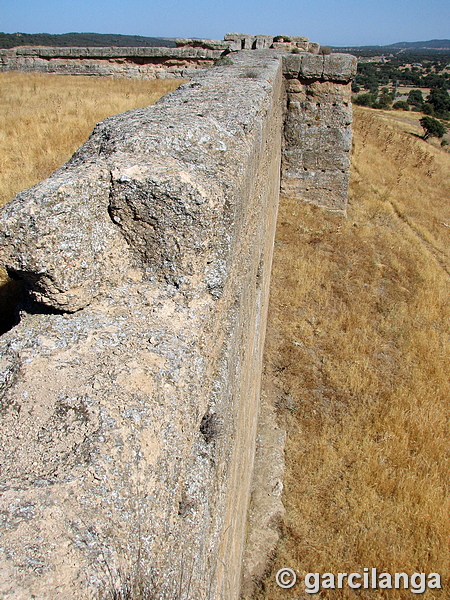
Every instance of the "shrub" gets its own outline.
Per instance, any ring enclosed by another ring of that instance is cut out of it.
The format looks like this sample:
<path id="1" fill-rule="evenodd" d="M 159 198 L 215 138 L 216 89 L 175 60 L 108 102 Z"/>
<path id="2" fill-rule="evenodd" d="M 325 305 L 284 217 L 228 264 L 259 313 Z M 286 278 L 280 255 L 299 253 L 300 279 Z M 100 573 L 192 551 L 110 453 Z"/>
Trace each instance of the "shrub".
<path id="1" fill-rule="evenodd" d="M 282 35 L 279 35 L 275 36 L 273 41 L 276 42 L 291 42 L 292 40 L 290 36 Z"/>
<path id="2" fill-rule="evenodd" d="M 356 97 L 354 101 L 356 105 L 368 107 L 373 107 L 373 106 L 375 102 L 375 97 L 373 94 L 369 93 L 363 93 Z"/>
<path id="3" fill-rule="evenodd" d="M 396 110 L 401 110 L 408 111 L 410 110 L 408 102 L 406 101 L 401 100 L 394 103 L 392 108 Z"/>
<path id="4" fill-rule="evenodd" d="M 214 61 L 214 66 L 223 66 L 232 65 L 233 63 L 232 59 L 229 57 L 225 55 L 226 56 L 222 56 Z"/>

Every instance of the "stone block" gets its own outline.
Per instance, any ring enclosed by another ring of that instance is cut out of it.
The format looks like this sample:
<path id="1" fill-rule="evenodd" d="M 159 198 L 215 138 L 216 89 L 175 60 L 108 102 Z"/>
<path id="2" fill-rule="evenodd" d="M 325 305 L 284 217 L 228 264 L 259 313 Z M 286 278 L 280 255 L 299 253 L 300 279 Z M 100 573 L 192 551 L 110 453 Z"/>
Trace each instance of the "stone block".
<path id="1" fill-rule="evenodd" d="M 348 172 L 343 172 L 337 169 L 309 171 L 306 169 L 302 170 L 292 165 L 286 165 L 282 181 L 281 189 L 283 193 L 295 195 L 300 200 L 319 206 L 336 213 L 346 215 L 347 198 L 349 178 Z"/>
<path id="2" fill-rule="evenodd" d="M 308 47 L 308 52 L 315 54 L 318 54 L 320 50 L 320 44 L 312 42 L 309 42 Z"/>
<path id="3" fill-rule="evenodd" d="M 288 78 L 297 78 L 300 72 L 302 59 L 302 55 L 298 54 L 287 54 L 283 56 L 283 71 L 284 75 Z"/>
<path id="4" fill-rule="evenodd" d="M 23 280 L 34 300 L 55 309 L 71 312 L 84 308 L 103 290 L 122 281 L 130 264 L 129 247 L 112 222 L 108 214 L 110 179 L 108 168 L 101 159 L 97 164 L 73 169 L 64 167 L 55 172 L 52 177 L 37 186 L 21 193 L 2 209 L 0 220 L 0 264 L 4 265 L 12 276 Z"/>
<path id="5" fill-rule="evenodd" d="M 273 40 L 273 36 L 261 35 L 256 35 L 255 40 L 252 46 L 256 49 L 264 49 L 269 48 L 272 46 Z"/>
<path id="6" fill-rule="evenodd" d="M 307 94 L 311 101 L 336 104 L 340 104 L 347 107 L 351 107 L 351 83 L 341 83 L 329 81 L 310 81 L 307 85 Z"/>
<path id="7" fill-rule="evenodd" d="M 323 75 L 323 56 L 306 53 L 301 55 L 302 57 L 301 67 L 299 75 L 300 78 L 311 79 L 321 79 Z"/>
<path id="8" fill-rule="evenodd" d="M 328 80 L 342 82 L 349 82 L 355 77 L 357 68 L 357 58 L 348 54 L 332 54 L 324 56 L 324 68 L 323 77 Z"/>

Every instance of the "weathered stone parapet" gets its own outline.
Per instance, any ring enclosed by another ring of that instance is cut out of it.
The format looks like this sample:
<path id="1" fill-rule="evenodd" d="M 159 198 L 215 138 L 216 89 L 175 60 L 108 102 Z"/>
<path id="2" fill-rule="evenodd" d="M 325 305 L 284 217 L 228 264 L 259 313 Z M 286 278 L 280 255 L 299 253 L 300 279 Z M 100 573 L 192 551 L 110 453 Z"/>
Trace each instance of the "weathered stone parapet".
<path id="1" fill-rule="evenodd" d="M 111 117 L 97 126 L 88 142 L 48 180 L 17 196 L 0 215 L 1 264 L 25 280 L 34 299 L 63 314 L 51 314 L 39 304 L 31 304 L 16 327 L 0 338 L 1 457 L 2 527 L 0 595 L 7 600 L 53 600 L 57 597 L 81 600 L 135 583 L 147 584 L 154 598 L 233 600 L 238 598 L 258 421 L 260 375 L 279 187 L 284 89 L 280 54 L 272 51 L 236 53 L 232 65 L 207 70 L 153 106 Z"/>
<path id="2" fill-rule="evenodd" d="M 185 46 L 180 48 L 136 47 L 119 47 L 91 48 L 69 47 L 65 48 L 47 47 L 20 47 L 7 50 L 0 50 L 0 71 L 16 70 L 26 72 L 37 72 L 61 74 L 103 76 L 146 79 L 165 78 L 177 78 L 190 77 L 198 69 L 210 68 L 222 54 L 221 50 Z"/>
<path id="3" fill-rule="evenodd" d="M 199 69 L 209 68 L 224 54 L 234 51 L 254 49 L 258 50 L 271 48 L 287 52 L 297 52 L 319 53 L 320 46 L 303 37 L 296 37 L 257 35 L 231 33 L 225 35 L 223 40 L 215 40 L 191 38 L 180 38 L 176 40 L 177 48 L 153 47 L 19 47 L 0 51 L 0 71 L 17 70 L 27 72 L 39 72 L 78 75 L 90 75 L 149 79 L 156 78 L 171 78 L 180 77 L 189 78 Z"/>
<path id="4" fill-rule="evenodd" d="M 56 58 L 104 58 L 108 59 L 121 58 L 161 58 L 165 59 L 176 58 L 180 59 L 199 58 L 207 58 L 214 59 L 220 56 L 220 51 L 216 51 L 203 46 L 196 48 L 187 46 L 180 48 L 154 47 L 37 47 L 30 46 L 26 47 L 19 47 L 8 50 L 2 50 L 2 55 L 9 56 L 32 56 L 49 59 Z"/>
<path id="5" fill-rule="evenodd" d="M 357 62 L 355 57 L 346 54 L 312 55 L 308 53 L 302 54 L 286 54 L 283 58 L 283 72 L 286 77 L 303 80 L 315 80 L 330 81 L 342 83 L 349 83 L 356 75 Z"/>
<path id="6" fill-rule="evenodd" d="M 271 48 L 273 44 L 273 36 L 262 35 L 252 36 L 254 35 L 235 33 L 229 33 L 224 36 L 224 38 L 230 45 L 230 50 L 253 49 L 260 49 Z"/>

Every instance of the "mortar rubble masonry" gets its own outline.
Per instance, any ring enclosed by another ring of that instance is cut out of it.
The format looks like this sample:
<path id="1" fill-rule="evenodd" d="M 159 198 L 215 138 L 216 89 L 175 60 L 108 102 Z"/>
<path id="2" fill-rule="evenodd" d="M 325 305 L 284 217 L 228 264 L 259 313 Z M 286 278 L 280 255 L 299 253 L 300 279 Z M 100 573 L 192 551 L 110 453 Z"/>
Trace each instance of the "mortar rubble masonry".
<path id="1" fill-rule="evenodd" d="M 21 46 L 5 50 L 0 49 L 0 71 L 16 70 L 20 71 L 78 75 L 91 75 L 115 77 L 148 79 L 161 78 L 190 78 L 198 70 L 212 67 L 215 61 L 228 52 L 246 49 L 262 49 L 275 48 L 286 52 L 295 51 L 319 52 L 320 46 L 302 37 L 292 37 L 285 41 L 281 36 L 255 35 L 231 33 L 224 36 L 224 40 L 214 40 L 190 38 L 176 38 L 177 48 L 157 47 L 44 47 Z"/>
<path id="2" fill-rule="evenodd" d="M 266 398 L 260 412 L 260 382 L 273 246 L 280 185 L 305 199 L 344 213 L 351 116 L 346 94 L 355 66 L 353 58 L 255 49 L 229 53 L 229 64 L 201 71 L 155 105 L 111 117 L 98 124 L 87 142 L 52 177 L 16 196 L 0 213 L 0 263 L 26 286 L 28 297 L 16 326 L 0 338 L 0 438 L 2 541 L 0 552 L 0 596 L 6 600 L 53 600 L 57 597 L 79 600 L 122 592 L 129 586 L 147 582 L 156 598 L 236 600 L 249 594 L 277 540 L 281 505 L 284 434 L 277 429 L 271 410 L 272 399 Z"/>

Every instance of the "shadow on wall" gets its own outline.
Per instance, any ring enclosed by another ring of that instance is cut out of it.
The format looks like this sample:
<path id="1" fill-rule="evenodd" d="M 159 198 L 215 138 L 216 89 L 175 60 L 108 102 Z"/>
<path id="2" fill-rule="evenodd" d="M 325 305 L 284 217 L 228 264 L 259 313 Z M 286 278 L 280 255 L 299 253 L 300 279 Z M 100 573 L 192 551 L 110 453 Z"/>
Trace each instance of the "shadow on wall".
<path id="1" fill-rule="evenodd" d="M 9 278 L 3 270 L 0 273 L 0 335 L 5 333 L 18 323 L 19 319 L 18 314 L 18 306 L 23 299 L 24 295 L 24 292 L 22 283 Z"/>

